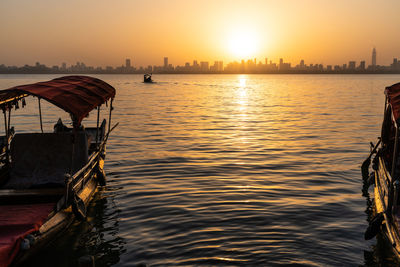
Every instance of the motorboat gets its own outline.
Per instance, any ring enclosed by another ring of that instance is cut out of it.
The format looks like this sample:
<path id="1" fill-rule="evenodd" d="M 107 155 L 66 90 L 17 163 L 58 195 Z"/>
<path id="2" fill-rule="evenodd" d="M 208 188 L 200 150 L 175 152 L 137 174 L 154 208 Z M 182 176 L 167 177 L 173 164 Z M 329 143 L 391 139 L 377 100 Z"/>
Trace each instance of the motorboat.
<path id="1" fill-rule="evenodd" d="M 152 74 L 144 74 L 144 81 L 142 82 L 147 83 L 154 83 L 154 81 L 152 79 Z"/>
<path id="2" fill-rule="evenodd" d="M 65 76 L 48 81 L 18 86 L 0 91 L 0 107 L 4 115 L 5 136 L 0 138 L 0 266 L 19 265 L 26 264 L 31 257 L 62 235 L 75 219 L 85 220 L 87 207 L 97 189 L 106 183 L 104 168 L 107 141 L 111 132 L 118 124 L 111 126 L 113 103 L 116 91 L 111 85 L 99 79 L 87 76 Z M 37 98 L 39 108 L 40 128 L 37 132 L 18 131 L 18 124 L 11 128 L 11 114 L 14 109 L 26 107 L 26 99 Z M 70 114 L 71 126 L 65 125 L 60 118 L 55 124 L 53 132 L 44 132 L 43 127 L 41 103 L 42 99 Z M 97 108 L 97 124 L 92 127 L 84 127 L 82 122 L 89 113 Z M 101 107 L 108 106 L 105 114 L 101 114 Z M 100 122 L 100 117 L 108 117 L 108 123 L 105 118 Z"/>

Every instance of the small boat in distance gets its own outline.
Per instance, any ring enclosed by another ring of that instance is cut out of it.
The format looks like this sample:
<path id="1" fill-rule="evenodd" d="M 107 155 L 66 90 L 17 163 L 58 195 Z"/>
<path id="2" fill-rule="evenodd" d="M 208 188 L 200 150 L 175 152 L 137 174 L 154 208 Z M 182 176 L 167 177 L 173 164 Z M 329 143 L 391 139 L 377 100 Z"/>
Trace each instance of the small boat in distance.
<path id="1" fill-rule="evenodd" d="M 106 182 L 104 167 L 107 141 L 111 132 L 118 124 L 111 126 L 112 105 L 116 92 L 112 86 L 102 80 L 86 76 L 67 76 L 48 81 L 14 87 L 0 91 L 0 107 L 4 114 L 5 136 L 1 138 L 0 175 L 0 266 L 18 265 L 26 263 L 28 259 L 58 237 L 75 219 L 84 220 L 86 216 L 86 209 L 99 184 L 102 187 Z M 10 115 L 13 109 L 26 106 L 25 98 L 30 96 L 37 97 L 38 101 L 40 122 L 40 131 L 30 133 L 14 131 L 14 127 L 10 127 Z M 60 118 L 54 126 L 54 132 L 43 132 L 41 104 L 42 98 L 70 114 L 72 121 L 72 127 L 65 126 Z M 93 109 L 97 109 L 97 126 L 83 128 L 82 121 Z M 100 124 L 100 111 L 103 104 L 109 105 L 108 120 L 108 128 L 105 118 Z"/>
<path id="2" fill-rule="evenodd" d="M 144 81 L 142 82 L 147 83 L 154 83 L 154 81 L 152 79 L 152 73 L 150 74 L 144 74 Z"/>
<path id="3" fill-rule="evenodd" d="M 370 155 L 363 163 L 361 168 L 364 182 L 364 194 L 368 194 L 368 189 L 372 184 L 374 187 L 374 208 L 373 215 L 369 220 L 369 226 L 365 234 L 365 239 L 370 239 L 380 233 L 388 240 L 395 254 L 400 258 L 400 159 L 399 154 L 400 146 L 400 83 L 385 88 L 386 101 L 385 99 L 385 108 L 381 134 L 376 144 L 371 143 L 371 148 Z M 373 156 L 371 174 L 369 167 Z"/>

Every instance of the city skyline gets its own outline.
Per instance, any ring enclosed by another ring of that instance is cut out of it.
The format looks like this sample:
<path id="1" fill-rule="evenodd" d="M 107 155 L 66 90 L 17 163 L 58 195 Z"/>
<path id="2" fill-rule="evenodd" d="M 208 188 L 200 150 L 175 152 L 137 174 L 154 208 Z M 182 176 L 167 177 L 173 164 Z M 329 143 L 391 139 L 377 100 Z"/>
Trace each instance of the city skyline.
<path id="1" fill-rule="evenodd" d="M 358 62 L 350 60 L 346 63 L 333 65 L 313 64 L 315 63 L 306 64 L 305 60 L 300 60 L 299 64 L 295 65 L 280 58 L 278 63 L 265 57 L 263 61 L 257 61 L 257 58 L 230 62 L 224 66 L 224 61 L 214 61 L 213 66 L 207 61 L 192 60 L 192 64 L 186 61 L 184 65 L 174 65 L 169 63 L 169 57 L 163 57 L 163 65 L 149 65 L 145 67 L 141 66 L 137 68 L 133 66 L 130 58 L 126 58 L 124 64 L 118 67 L 106 66 L 106 68 L 89 66 L 82 62 L 78 62 L 74 65 L 69 66 L 64 61 L 60 66 L 56 65 L 49 67 L 38 62 L 33 66 L 25 64 L 23 67 L 0 65 L 0 73 L 85 73 L 89 74 L 94 73 L 115 73 L 119 74 L 150 73 L 224 73 L 303 73 L 360 73 L 400 73 L 400 61 L 395 57 L 390 65 L 381 65 L 377 64 L 377 49 L 374 47 L 371 54 L 371 64 L 367 65 L 365 59 Z"/>
<path id="2" fill-rule="evenodd" d="M 398 53 L 398 56 L 394 55 L 391 56 L 391 60 L 383 64 L 377 61 L 377 52 L 376 47 L 372 47 L 372 54 L 370 64 L 364 59 L 368 56 L 365 56 L 358 60 L 352 59 L 348 59 L 346 62 L 337 64 L 326 63 L 321 61 L 310 63 L 313 64 L 321 64 L 325 66 L 332 65 L 332 66 L 345 64 L 347 62 L 352 62 L 350 61 L 358 62 L 365 61 L 366 66 L 373 65 L 387 66 L 393 63 L 393 59 L 400 58 L 400 49 Z M 135 57 L 131 58 L 126 58 L 126 60 L 129 60 L 129 65 L 135 68 L 139 68 L 147 66 L 165 66 L 170 63 L 165 64 L 165 58 L 169 63 L 169 56 L 162 56 L 163 64 L 159 65 L 155 64 L 149 64 L 151 63 L 141 65 L 136 63 Z M 200 62 L 209 62 L 224 61 L 222 60 L 210 60 L 212 61 L 204 60 L 200 60 L 194 59 L 189 61 L 179 63 L 175 65 L 171 63 L 171 65 L 176 66 L 186 65 L 189 62 L 197 61 Z M 230 62 L 238 62 L 251 60 L 255 60 L 259 62 L 264 61 L 267 57 L 260 58 L 255 57 L 251 58 L 245 58 L 238 60 L 233 60 Z M 75 63 L 83 63 L 83 60 L 78 60 L 73 63 L 68 63 L 65 61 L 61 61 L 60 66 L 66 64 L 71 66 Z M 115 68 L 121 66 L 121 64 L 114 65 L 110 64 L 105 64 L 97 67 L 105 67 L 103 68 L 111 67 Z M 10 66 L 16 67 L 20 67 L 28 65 L 33 63 L 25 63 L 21 64 L 7 64 Z M 275 62 L 279 62 L 283 57 L 273 58 L 269 58 L 268 56 L 268 60 Z M 296 62 L 307 62 L 302 57 L 298 57 L 301 59 Z M 0 65 L 7 65 L 3 62 L 0 62 Z M 50 64 L 49 65 L 55 66 L 58 64 Z M 38 61 L 33 62 L 36 64 L 41 61 Z M 46 61 L 43 65 L 47 65 Z M 91 63 L 88 64 L 91 65 Z"/>

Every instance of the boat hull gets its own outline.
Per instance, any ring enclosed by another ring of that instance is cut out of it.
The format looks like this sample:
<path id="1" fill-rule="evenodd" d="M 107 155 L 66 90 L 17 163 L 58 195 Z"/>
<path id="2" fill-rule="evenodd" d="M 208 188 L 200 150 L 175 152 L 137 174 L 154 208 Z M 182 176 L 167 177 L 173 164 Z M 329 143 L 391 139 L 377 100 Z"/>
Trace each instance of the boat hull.
<path id="1" fill-rule="evenodd" d="M 63 234 L 76 219 L 82 219 L 74 213 L 73 203 L 49 215 L 48 219 L 43 224 L 38 231 L 33 234 L 34 238 L 34 244 L 29 247 L 29 249 L 24 250 L 20 250 L 14 259 L 11 266 L 22 266 L 26 263 L 39 252 Z M 103 171 L 104 162 L 105 146 L 102 147 L 104 148 L 95 155 L 97 158 L 85 166 L 86 168 L 81 169 L 78 173 L 80 172 L 82 176 L 81 181 L 76 184 L 79 188 L 77 195 L 83 202 L 85 206 L 85 211 L 97 190 L 102 182 L 100 181 L 105 177 L 99 177 L 100 171 Z M 61 199 L 57 205 L 65 202 Z"/>
<path id="2" fill-rule="evenodd" d="M 398 217 L 396 208 L 393 209 L 387 208 L 391 206 L 390 202 L 393 201 L 393 197 L 390 191 L 391 178 L 390 174 L 387 169 L 383 159 L 379 157 L 379 161 L 378 168 L 374 173 L 375 177 L 374 192 L 374 215 L 381 213 L 384 215 L 384 219 L 381 226 L 380 225 L 381 230 L 380 232 L 389 243 L 390 243 L 394 253 L 400 258 L 400 239 L 398 223 L 399 218 Z"/>

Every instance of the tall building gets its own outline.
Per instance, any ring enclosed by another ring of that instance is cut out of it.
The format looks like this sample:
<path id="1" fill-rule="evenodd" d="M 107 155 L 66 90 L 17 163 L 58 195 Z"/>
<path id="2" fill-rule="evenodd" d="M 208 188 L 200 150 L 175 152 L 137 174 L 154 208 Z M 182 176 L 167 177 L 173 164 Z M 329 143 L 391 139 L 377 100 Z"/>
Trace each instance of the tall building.
<path id="1" fill-rule="evenodd" d="M 126 59 L 126 65 L 125 63 L 126 68 L 130 68 L 131 66 L 131 60 L 130 59 Z"/>
<path id="2" fill-rule="evenodd" d="M 359 69 L 361 70 L 365 70 L 365 61 L 360 61 Z"/>
<path id="3" fill-rule="evenodd" d="M 376 65 L 376 51 L 375 46 L 372 51 L 372 66 L 375 67 Z"/>
<path id="4" fill-rule="evenodd" d="M 217 70 L 219 71 L 223 71 L 224 70 L 223 65 L 223 61 L 218 61 L 218 66 Z"/>
<path id="5" fill-rule="evenodd" d="M 209 62 L 200 62 L 200 67 L 201 71 L 205 72 L 209 71 Z"/>
<path id="6" fill-rule="evenodd" d="M 168 68 L 168 57 L 164 57 L 164 68 Z"/>
<path id="7" fill-rule="evenodd" d="M 303 59 L 301 60 L 299 65 L 301 70 L 304 70 L 305 68 L 305 64 Z"/>

